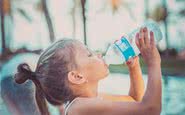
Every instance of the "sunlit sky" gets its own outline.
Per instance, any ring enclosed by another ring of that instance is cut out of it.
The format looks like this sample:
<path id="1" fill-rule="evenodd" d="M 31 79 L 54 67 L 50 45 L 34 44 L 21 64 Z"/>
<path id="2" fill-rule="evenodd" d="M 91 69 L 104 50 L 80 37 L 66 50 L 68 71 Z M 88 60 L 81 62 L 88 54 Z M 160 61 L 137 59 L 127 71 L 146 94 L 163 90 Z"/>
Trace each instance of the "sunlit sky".
<path id="1" fill-rule="evenodd" d="M 87 7 L 88 8 L 86 13 L 87 21 L 87 43 L 90 48 L 94 50 L 99 50 L 104 51 L 107 46 L 107 44 L 113 41 L 130 32 L 135 28 L 143 23 L 144 23 L 144 0 L 124 0 L 124 3 L 129 5 L 131 9 L 132 15 L 130 15 L 128 10 L 124 6 L 119 8 L 115 14 L 112 14 L 111 7 L 107 2 L 111 0 L 88 0 Z M 12 24 L 10 20 L 6 16 L 6 23 L 13 26 L 7 28 L 11 33 L 11 29 L 12 31 L 12 38 L 9 43 L 11 49 L 15 50 L 24 46 L 30 49 L 37 49 L 41 48 L 45 49 L 50 44 L 49 39 L 48 31 L 45 19 L 43 14 L 35 10 L 34 4 L 36 4 L 38 0 L 33 0 L 30 2 L 29 0 L 14 0 L 13 3 L 14 9 L 21 8 L 25 10 L 28 15 L 32 20 L 32 22 L 30 22 L 23 17 L 20 13 L 13 9 L 13 15 L 14 23 Z M 75 19 L 76 33 L 77 34 L 73 35 L 73 27 L 72 18 L 70 13 L 73 6 L 73 0 L 49 0 L 49 8 L 52 19 L 57 40 L 63 38 L 74 38 L 79 40 L 83 42 L 83 24 L 81 15 L 81 11 L 80 7 L 76 7 Z M 175 16 L 171 16 L 173 17 L 169 27 L 170 46 L 173 47 L 180 48 L 183 40 L 182 36 L 180 39 L 179 34 L 185 37 L 185 23 L 184 19 L 179 19 L 175 23 Z M 149 10 L 152 11 L 159 3 L 160 5 L 160 0 L 154 0 L 156 1 L 149 0 Z M 172 10 L 178 10 L 175 0 L 171 0 L 168 3 L 168 7 Z M 165 39 L 164 36 L 162 40 L 159 45 L 161 50 L 166 49 L 165 43 Z M 164 35 L 164 25 L 161 23 L 159 23 L 161 29 Z M 9 37 L 11 34 L 7 34 Z M 26 1 L 22 3 L 21 1 Z"/>

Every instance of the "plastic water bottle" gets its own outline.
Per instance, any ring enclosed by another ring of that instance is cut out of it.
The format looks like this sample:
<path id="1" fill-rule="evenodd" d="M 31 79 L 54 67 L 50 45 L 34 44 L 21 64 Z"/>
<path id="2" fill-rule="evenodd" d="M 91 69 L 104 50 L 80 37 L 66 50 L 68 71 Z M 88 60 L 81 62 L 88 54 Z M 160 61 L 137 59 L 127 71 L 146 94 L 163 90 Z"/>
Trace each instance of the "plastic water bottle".
<path id="1" fill-rule="evenodd" d="M 116 41 L 109 46 L 104 57 L 105 62 L 109 65 L 112 64 L 122 64 L 126 62 L 129 59 L 140 54 L 140 52 L 135 42 L 135 37 L 137 33 L 138 32 L 139 32 L 141 27 L 147 27 L 148 31 L 152 31 L 154 34 L 155 43 L 158 43 L 162 38 L 162 33 L 157 23 L 151 20 L 149 20 L 141 26 L 125 36 L 121 37 L 121 39 Z"/>

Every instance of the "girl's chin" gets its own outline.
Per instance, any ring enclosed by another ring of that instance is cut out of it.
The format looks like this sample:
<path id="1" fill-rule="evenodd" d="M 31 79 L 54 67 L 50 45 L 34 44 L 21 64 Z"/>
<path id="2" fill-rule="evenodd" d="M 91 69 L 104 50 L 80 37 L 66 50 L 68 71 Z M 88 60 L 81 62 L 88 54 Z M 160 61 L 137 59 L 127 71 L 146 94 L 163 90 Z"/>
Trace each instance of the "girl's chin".
<path id="1" fill-rule="evenodd" d="M 110 71 L 109 73 L 109 69 L 107 69 L 105 76 L 105 78 L 109 75 Z"/>

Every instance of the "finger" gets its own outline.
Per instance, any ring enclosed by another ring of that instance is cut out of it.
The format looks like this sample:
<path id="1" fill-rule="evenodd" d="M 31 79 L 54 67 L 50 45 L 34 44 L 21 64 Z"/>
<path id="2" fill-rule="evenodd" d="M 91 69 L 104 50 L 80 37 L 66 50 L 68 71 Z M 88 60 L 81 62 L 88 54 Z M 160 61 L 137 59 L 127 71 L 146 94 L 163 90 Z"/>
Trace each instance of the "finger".
<path id="1" fill-rule="evenodd" d="M 146 45 L 149 45 L 149 38 L 148 33 L 148 29 L 146 27 L 143 29 L 144 33 L 144 41 Z"/>
<path id="2" fill-rule="evenodd" d="M 151 46 L 155 46 L 154 34 L 151 30 L 150 32 L 150 44 Z"/>
<path id="3" fill-rule="evenodd" d="M 135 42 L 138 48 L 140 49 L 139 38 L 139 33 L 136 34 Z"/>
<path id="4" fill-rule="evenodd" d="M 139 56 L 135 56 L 134 58 L 135 60 L 139 60 Z"/>
<path id="5" fill-rule="evenodd" d="M 128 65 L 132 65 L 134 63 L 134 59 L 132 58 L 131 58 L 125 63 Z"/>
<path id="6" fill-rule="evenodd" d="M 143 29 L 141 27 L 139 34 L 139 41 L 140 47 L 144 47 L 145 43 L 144 45 L 144 38 Z"/>

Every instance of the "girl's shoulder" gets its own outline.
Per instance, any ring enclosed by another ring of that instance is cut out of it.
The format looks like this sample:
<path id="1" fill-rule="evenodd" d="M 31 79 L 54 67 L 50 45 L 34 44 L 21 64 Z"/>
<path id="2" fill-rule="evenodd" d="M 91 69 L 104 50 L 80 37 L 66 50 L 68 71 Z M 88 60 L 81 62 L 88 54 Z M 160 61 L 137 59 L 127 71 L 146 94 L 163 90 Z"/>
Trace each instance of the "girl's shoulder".
<path id="1" fill-rule="evenodd" d="M 120 115 L 122 114 L 127 115 L 134 114 L 143 115 L 147 113 L 148 115 L 151 111 L 151 107 L 142 102 L 134 102 L 136 101 L 131 102 L 113 101 L 109 100 L 105 100 L 101 98 L 84 98 L 78 97 L 80 98 L 76 98 L 69 110 L 68 113 L 68 115 L 116 115 L 114 114 Z"/>
<path id="2" fill-rule="evenodd" d="M 112 102 L 111 101 L 103 100 L 103 99 L 98 97 L 97 99 L 97 97 L 93 98 L 89 98 L 77 97 L 79 98 L 75 98 L 75 100 L 71 106 L 68 111 L 68 115 L 88 115 L 86 114 L 90 115 L 90 113 L 95 114 L 101 114 L 101 112 L 105 111 L 109 108 L 110 108 L 112 104 L 111 104 Z"/>

